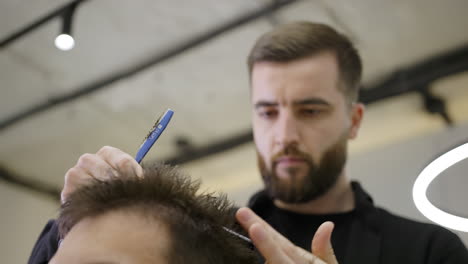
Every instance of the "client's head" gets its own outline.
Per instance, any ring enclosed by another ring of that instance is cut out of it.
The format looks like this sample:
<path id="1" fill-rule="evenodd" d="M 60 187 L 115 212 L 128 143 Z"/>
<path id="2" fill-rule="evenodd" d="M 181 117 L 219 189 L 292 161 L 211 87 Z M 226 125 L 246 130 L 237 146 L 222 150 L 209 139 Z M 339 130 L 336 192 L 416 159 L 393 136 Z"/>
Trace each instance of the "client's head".
<path id="1" fill-rule="evenodd" d="M 144 169 L 144 178 L 125 175 L 105 181 L 95 181 L 71 194 L 68 201 L 62 206 L 58 220 L 60 235 L 63 239 L 58 251 L 50 263 L 82 263 L 93 264 L 104 263 L 108 264 L 129 263 L 141 264 L 150 263 L 255 263 L 256 259 L 254 254 L 241 239 L 225 231 L 222 227 L 233 228 L 235 224 L 233 215 L 234 209 L 224 196 L 219 197 L 209 194 L 199 192 L 199 184 L 192 181 L 176 169 L 163 165 L 157 165 Z"/>

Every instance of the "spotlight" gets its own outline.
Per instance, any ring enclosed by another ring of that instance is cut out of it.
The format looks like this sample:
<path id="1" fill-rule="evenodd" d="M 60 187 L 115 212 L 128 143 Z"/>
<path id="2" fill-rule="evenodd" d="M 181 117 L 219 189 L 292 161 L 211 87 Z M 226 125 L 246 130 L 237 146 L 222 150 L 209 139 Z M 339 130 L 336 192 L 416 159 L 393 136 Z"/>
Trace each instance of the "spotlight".
<path id="1" fill-rule="evenodd" d="M 75 43 L 75 42 L 72 36 L 67 34 L 61 34 L 55 38 L 55 46 L 59 49 L 65 51 L 71 50 L 74 47 Z"/>
<path id="2" fill-rule="evenodd" d="M 468 232 L 468 219 L 458 216 L 450 214 L 434 206 L 428 199 L 426 195 L 426 192 L 431 182 L 444 171 L 455 164 L 467 158 L 468 158 L 468 142 L 442 155 L 429 164 L 419 175 L 414 184 L 413 189 L 413 199 L 417 208 L 425 217 L 434 222 L 445 227 L 464 232 Z"/>
<path id="3" fill-rule="evenodd" d="M 55 38 L 55 46 L 59 49 L 65 51 L 71 50 L 74 46 L 75 45 L 75 41 L 71 33 L 72 25 L 72 20 L 75 9 L 77 4 L 73 4 L 67 9 L 65 11 L 62 16 L 62 33 Z"/>

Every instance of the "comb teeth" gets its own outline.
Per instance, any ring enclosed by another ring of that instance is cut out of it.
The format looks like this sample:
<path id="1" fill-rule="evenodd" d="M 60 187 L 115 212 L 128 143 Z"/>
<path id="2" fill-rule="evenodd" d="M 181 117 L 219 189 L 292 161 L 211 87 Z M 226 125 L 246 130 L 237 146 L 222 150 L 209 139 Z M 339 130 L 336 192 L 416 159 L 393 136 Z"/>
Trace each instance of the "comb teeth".
<path id="1" fill-rule="evenodd" d="M 160 120 L 163 115 L 162 113 L 155 122 L 154 124 L 145 137 L 142 142 L 142 143 L 146 140 L 148 139 L 151 134 L 155 129 Z"/>

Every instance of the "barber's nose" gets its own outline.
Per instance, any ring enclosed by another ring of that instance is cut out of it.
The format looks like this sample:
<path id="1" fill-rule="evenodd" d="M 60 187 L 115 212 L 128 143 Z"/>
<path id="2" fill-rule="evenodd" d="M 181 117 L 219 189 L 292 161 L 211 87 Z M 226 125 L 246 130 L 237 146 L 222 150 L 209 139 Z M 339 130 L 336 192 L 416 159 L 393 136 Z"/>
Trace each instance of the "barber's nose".
<path id="1" fill-rule="evenodd" d="M 275 127 L 275 132 L 276 136 L 275 139 L 275 143 L 281 147 L 292 145 L 297 145 L 299 142 L 299 129 L 297 120 L 289 113 L 284 113 L 278 118 L 277 123 Z"/>

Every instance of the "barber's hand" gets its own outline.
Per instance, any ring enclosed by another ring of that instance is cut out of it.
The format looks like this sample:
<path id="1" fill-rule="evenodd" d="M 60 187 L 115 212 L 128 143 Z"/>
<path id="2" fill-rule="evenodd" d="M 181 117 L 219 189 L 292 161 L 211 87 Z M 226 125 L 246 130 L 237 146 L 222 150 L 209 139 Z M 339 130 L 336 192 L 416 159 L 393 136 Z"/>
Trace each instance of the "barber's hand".
<path id="1" fill-rule="evenodd" d="M 64 187 L 61 194 L 61 202 L 64 203 L 70 194 L 79 187 L 88 183 L 93 179 L 106 180 L 113 176 L 119 177 L 122 172 L 128 175 L 135 175 L 141 177 L 143 174 L 143 169 L 132 156 L 116 148 L 108 146 L 104 146 L 95 154 L 83 154 L 78 160 L 75 166 L 68 170 L 65 176 L 65 180 Z"/>
<path id="2" fill-rule="evenodd" d="M 291 242 L 275 230 L 249 208 L 242 208 L 237 211 L 236 216 L 238 221 L 248 233 L 254 244 L 263 256 L 268 264 L 338 264 L 330 240 L 334 226 L 332 222 L 325 222 L 319 227 L 313 238 L 311 247 L 312 253 L 296 246 Z"/>

